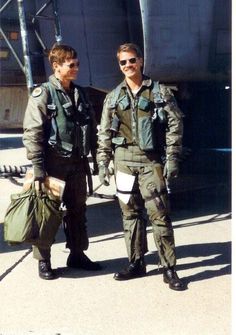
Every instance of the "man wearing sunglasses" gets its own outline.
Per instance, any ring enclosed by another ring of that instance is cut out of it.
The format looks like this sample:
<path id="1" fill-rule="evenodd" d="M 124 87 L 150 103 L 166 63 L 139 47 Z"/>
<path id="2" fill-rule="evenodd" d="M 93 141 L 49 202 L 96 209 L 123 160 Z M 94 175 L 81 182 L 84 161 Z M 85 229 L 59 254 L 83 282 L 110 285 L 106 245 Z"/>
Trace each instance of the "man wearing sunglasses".
<path id="1" fill-rule="evenodd" d="M 128 267 L 114 275 L 115 280 L 126 280 L 146 275 L 146 268 L 144 256 L 147 251 L 146 224 L 143 214 L 144 207 L 146 208 L 149 219 L 152 225 L 154 238 L 159 255 L 160 262 L 163 267 L 163 280 L 174 290 L 181 290 L 185 288 L 183 283 L 179 278 L 175 270 L 176 260 L 174 234 L 168 208 L 166 180 L 178 175 L 178 160 L 181 152 L 183 127 L 182 120 L 182 114 L 170 89 L 154 81 L 142 74 L 143 60 L 142 53 L 137 45 L 130 43 L 118 47 L 117 56 L 120 69 L 125 78 L 121 84 L 108 94 L 104 102 L 99 134 L 97 157 L 100 181 L 105 185 L 109 185 L 109 174 L 108 165 L 114 154 L 115 177 L 118 197 L 122 213 L 124 232 L 129 261 Z M 165 165 L 163 169 L 163 155 L 165 155 Z"/>
<path id="2" fill-rule="evenodd" d="M 67 260 L 67 266 L 87 270 L 100 270 L 101 266 L 97 263 L 90 260 L 84 253 L 89 244 L 86 226 L 86 215 L 87 177 L 91 189 L 91 176 L 87 156 L 91 152 L 93 157 L 96 157 L 97 137 L 97 127 L 94 112 L 88 100 L 84 90 L 73 82 L 77 77 L 79 69 L 79 62 L 76 51 L 72 47 L 65 45 L 56 45 L 49 51 L 49 61 L 54 73 L 49 77 L 49 81 L 34 89 L 29 99 L 25 114 L 23 142 L 27 150 L 27 156 L 32 162 L 34 173 L 34 180 L 43 183 L 47 175 L 55 177 L 65 181 L 65 187 L 62 200 L 66 209 L 63 221 L 66 238 L 66 247 L 71 250 Z M 43 279 L 54 279 L 55 275 L 51 268 L 50 257 L 51 245 L 46 240 L 43 246 L 33 246 L 33 255 L 39 262 L 39 276 Z M 98 172 L 96 161 L 94 161 L 94 173 Z M 49 240 L 53 241 L 55 236 L 50 236 Z"/>

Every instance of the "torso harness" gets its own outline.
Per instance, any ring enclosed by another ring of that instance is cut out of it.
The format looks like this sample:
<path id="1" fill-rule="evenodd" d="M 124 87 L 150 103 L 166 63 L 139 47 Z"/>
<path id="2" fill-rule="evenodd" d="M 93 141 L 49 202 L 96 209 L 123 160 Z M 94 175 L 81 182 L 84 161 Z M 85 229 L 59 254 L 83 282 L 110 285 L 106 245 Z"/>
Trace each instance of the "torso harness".
<path id="1" fill-rule="evenodd" d="M 47 107 L 49 117 L 51 120 L 50 130 L 48 142 L 60 155 L 70 157 L 74 152 L 80 156 L 88 156 L 90 149 L 91 121 L 92 122 L 88 104 L 85 99 L 83 92 L 77 87 L 79 94 L 80 102 L 78 106 L 74 105 L 70 99 L 68 99 L 67 95 L 59 90 L 55 89 L 51 83 L 49 82 L 43 84 L 49 91 Z"/>
<path id="2" fill-rule="evenodd" d="M 123 82 L 115 88 L 111 96 L 110 101 L 109 108 L 112 114 L 112 120 L 111 129 L 113 132 L 112 142 L 116 147 L 126 145 L 135 144 L 139 145 L 140 149 L 144 151 L 152 151 L 158 149 L 159 151 L 164 144 L 163 139 L 167 124 L 167 117 L 165 109 L 164 111 L 165 102 L 160 93 L 160 86 L 158 82 L 153 82 L 153 87 L 150 89 L 145 89 L 138 97 L 131 99 L 127 91 L 122 94 Z"/>

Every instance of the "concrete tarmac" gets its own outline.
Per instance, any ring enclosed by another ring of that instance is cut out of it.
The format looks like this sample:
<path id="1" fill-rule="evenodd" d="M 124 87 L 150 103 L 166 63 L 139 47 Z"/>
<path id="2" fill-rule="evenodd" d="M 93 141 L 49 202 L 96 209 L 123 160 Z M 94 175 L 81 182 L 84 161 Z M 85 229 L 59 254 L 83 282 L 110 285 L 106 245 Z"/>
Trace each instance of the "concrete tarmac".
<path id="1" fill-rule="evenodd" d="M 25 245 L 10 247 L 3 241 L 3 224 L 0 225 L 0 335 L 151 335 L 227 335 L 232 333 L 231 247 L 231 223 L 230 184 L 228 166 L 228 154 L 205 151 L 191 157 L 183 166 L 182 174 L 174 186 L 171 198 L 172 216 L 178 261 L 177 268 L 178 274 L 186 283 L 188 289 L 182 292 L 173 291 L 163 282 L 162 269 L 158 269 L 158 258 L 150 224 L 147 229 L 149 251 L 145 257 L 147 265 L 147 273 L 145 277 L 123 282 L 113 280 L 113 274 L 127 265 L 127 257 L 123 234 L 120 211 L 116 200 L 89 197 L 87 201 L 88 206 L 87 213 L 90 244 L 86 254 L 93 260 L 99 261 L 103 267 L 102 271 L 90 272 L 66 268 L 66 261 L 69 252 L 65 247 L 65 239 L 62 226 L 59 230 L 55 242 L 52 247 L 52 266 L 57 274 L 57 279 L 50 281 L 41 280 L 38 276 L 37 261 L 32 258 L 31 246 Z M 1 134 L 0 165 L 29 165 L 21 141 L 21 134 Z M 3 223 L 5 211 L 10 201 L 10 194 L 20 192 L 22 186 L 13 184 L 8 178 L 0 178 L 0 223 Z M 96 191 L 101 194 L 115 194 L 114 179 L 109 187 L 102 187 Z M 99 185 L 98 177 L 94 177 L 94 187 Z M 22 183 L 22 178 L 16 178 L 17 183 Z"/>

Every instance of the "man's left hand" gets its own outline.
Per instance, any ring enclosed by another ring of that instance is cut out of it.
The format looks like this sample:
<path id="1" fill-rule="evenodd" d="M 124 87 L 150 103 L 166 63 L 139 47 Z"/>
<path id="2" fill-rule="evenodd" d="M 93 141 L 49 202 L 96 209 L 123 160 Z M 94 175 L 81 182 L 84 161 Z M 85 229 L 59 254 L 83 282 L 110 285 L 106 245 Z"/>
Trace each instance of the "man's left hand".
<path id="1" fill-rule="evenodd" d="M 163 176 L 168 180 L 178 177 L 179 171 L 179 165 L 177 160 L 167 160 L 164 167 Z"/>

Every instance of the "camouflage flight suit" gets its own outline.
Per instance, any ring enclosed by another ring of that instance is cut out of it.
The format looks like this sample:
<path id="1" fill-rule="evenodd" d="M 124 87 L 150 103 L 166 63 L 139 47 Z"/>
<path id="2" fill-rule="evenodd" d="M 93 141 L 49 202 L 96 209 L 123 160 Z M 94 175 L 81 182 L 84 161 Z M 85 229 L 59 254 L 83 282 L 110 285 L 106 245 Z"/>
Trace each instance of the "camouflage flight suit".
<path id="1" fill-rule="evenodd" d="M 135 97 L 131 92 L 125 81 L 120 86 L 120 93 L 114 105 L 115 90 L 109 93 L 105 99 L 99 134 L 97 157 L 98 164 L 108 165 L 114 152 L 114 161 L 116 181 L 117 186 L 120 172 L 134 176 L 134 183 L 129 195 L 129 202 L 118 199 L 121 208 L 126 245 L 130 262 L 141 259 L 147 251 L 146 230 L 146 223 L 143 213 L 144 205 L 153 228 L 153 233 L 161 264 L 166 267 L 175 265 L 176 261 L 174 235 L 171 221 L 169 214 L 166 184 L 163 175 L 163 168 L 162 157 L 164 153 L 167 160 L 176 160 L 181 152 L 183 127 L 182 120 L 182 114 L 170 89 L 163 85 L 159 85 L 160 93 L 163 103 L 160 109 L 165 116 L 165 124 L 161 123 L 156 113 L 153 92 L 154 81 L 144 76 L 142 85 Z M 115 117 L 119 122 L 114 134 L 112 125 Z M 118 194 L 127 193 L 117 187 Z"/>
<path id="2" fill-rule="evenodd" d="M 86 179 L 89 174 L 89 169 L 87 156 L 90 151 L 96 156 L 97 138 L 97 127 L 94 112 L 87 100 L 81 87 L 71 84 L 71 93 L 65 91 L 58 80 L 52 74 L 49 78 L 50 87 L 47 82 L 35 89 L 30 97 L 25 114 L 23 142 L 27 150 L 27 157 L 32 161 L 33 167 L 35 161 L 40 163 L 44 168 L 47 174 L 65 181 L 65 188 L 62 200 L 66 207 L 66 211 L 63 220 L 66 237 L 66 246 L 70 249 L 71 253 L 75 255 L 88 248 L 88 239 L 86 223 L 86 211 L 87 183 Z M 50 259 L 50 249 L 51 245 L 46 245 L 42 247 L 34 246 L 34 257 L 39 260 L 43 259 L 46 260 Z M 53 93 L 57 95 L 52 97 Z"/>

